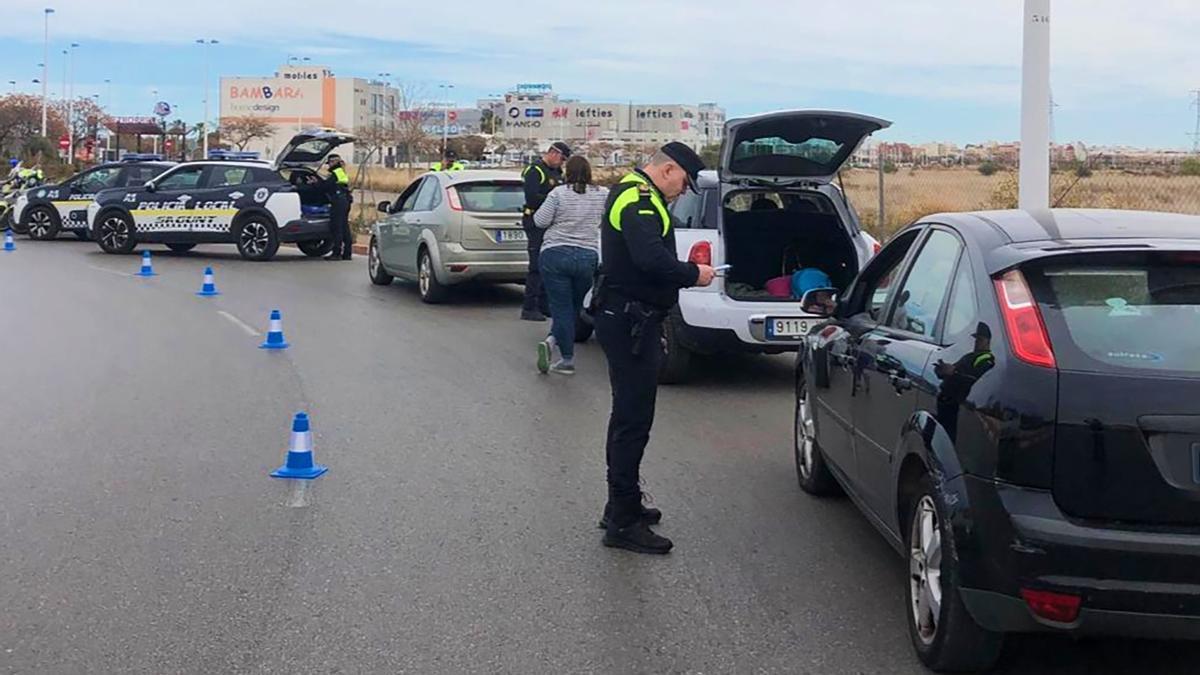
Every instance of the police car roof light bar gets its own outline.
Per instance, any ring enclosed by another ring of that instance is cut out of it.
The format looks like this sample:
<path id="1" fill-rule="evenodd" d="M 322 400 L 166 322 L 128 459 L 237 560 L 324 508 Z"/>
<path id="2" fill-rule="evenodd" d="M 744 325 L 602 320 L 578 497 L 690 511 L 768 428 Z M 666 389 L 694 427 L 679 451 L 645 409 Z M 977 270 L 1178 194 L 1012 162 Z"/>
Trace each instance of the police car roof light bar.
<path id="1" fill-rule="evenodd" d="M 122 158 L 123 162 L 156 161 L 164 161 L 164 157 L 160 154 L 144 153 L 126 153 Z"/>
<path id="2" fill-rule="evenodd" d="M 213 160 L 260 160 L 261 153 L 254 151 L 233 151 L 216 149 L 218 150 L 210 150 L 208 154 L 208 159 Z"/>

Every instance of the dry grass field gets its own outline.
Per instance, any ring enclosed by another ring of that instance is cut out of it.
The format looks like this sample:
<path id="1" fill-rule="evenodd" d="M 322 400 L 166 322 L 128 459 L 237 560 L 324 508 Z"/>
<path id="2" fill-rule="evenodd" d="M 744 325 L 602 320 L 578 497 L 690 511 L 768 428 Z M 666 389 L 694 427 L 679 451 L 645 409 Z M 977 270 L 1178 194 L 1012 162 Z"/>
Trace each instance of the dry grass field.
<path id="1" fill-rule="evenodd" d="M 939 212 L 1015 208 L 1017 203 L 1017 178 L 1014 172 L 1000 172 L 988 177 L 971 168 L 901 170 L 884 176 L 884 223 L 879 222 L 878 174 L 873 170 L 848 170 L 842 177 L 847 193 L 867 230 L 880 239 L 922 216 Z M 1087 178 L 1078 178 L 1071 172 L 1054 173 L 1052 195 L 1062 207 L 1154 210 L 1200 214 L 1200 177 L 1187 176 L 1132 174 L 1116 171 L 1097 171 Z M 393 197 L 426 169 L 419 166 L 412 170 L 372 168 L 362 172 L 354 166 L 349 174 L 360 192 L 353 216 L 362 227 L 373 221 L 377 213 L 373 209 L 374 201 Z M 600 182 L 608 182 L 621 172 L 616 170 L 600 170 L 597 177 Z"/>
<path id="2" fill-rule="evenodd" d="M 974 169 L 903 169 L 884 176 L 884 223 L 879 222 L 879 199 L 878 174 L 873 170 L 852 170 L 844 173 L 843 178 L 846 190 L 866 228 L 875 236 L 886 235 L 922 216 L 939 212 L 1015 208 L 1017 204 L 1017 175 L 1013 172 L 1000 172 L 992 176 L 984 176 Z M 1052 197 L 1061 207 L 1153 210 L 1200 214 L 1200 177 L 1132 174 L 1116 171 L 1097 171 L 1087 178 L 1078 178 L 1072 173 L 1054 173 L 1052 181 Z"/>

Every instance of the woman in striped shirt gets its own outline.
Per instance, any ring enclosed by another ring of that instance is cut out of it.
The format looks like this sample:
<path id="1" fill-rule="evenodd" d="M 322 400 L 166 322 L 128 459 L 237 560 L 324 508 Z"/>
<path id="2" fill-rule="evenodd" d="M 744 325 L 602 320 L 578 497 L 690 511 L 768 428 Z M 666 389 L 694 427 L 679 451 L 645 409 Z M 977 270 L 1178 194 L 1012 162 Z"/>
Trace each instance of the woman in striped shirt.
<path id="1" fill-rule="evenodd" d="M 574 374 L 574 345 L 576 320 L 582 308 L 582 302 L 592 284 L 599 257 L 599 231 L 608 190 L 593 184 L 591 168 L 586 158 L 574 154 L 566 163 L 563 184 L 552 190 L 534 216 L 535 225 L 546 230 L 540 254 L 540 267 L 551 313 L 551 334 L 538 344 L 538 368 L 541 373 Z M 551 356 L 556 346 L 562 358 L 551 364 Z"/>

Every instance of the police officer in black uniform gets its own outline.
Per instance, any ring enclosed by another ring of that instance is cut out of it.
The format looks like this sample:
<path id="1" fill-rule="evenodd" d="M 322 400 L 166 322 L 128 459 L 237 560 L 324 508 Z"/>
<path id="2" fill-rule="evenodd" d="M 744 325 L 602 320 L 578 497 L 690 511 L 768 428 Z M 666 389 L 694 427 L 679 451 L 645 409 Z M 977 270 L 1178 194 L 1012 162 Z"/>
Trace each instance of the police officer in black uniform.
<path id="1" fill-rule="evenodd" d="M 527 237 L 527 246 L 529 261 L 521 320 L 544 321 L 549 313 L 547 299 L 542 285 L 539 264 L 539 256 L 545 231 L 534 224 L 533 215 L 542 204 L 551 190 L 562 182 L 562 165 L 571 154 L 571 148 L 565 143 L 560 141 L 552 144 L 542 157 L 531 162 L 523 171 L 525 201 L 522 224 Z"/>
<path id="2" fill-rule="evenodd" d="M 608 498 L 601 524 L 606 529 L 603 544 L 644 553 L 663 554 L 670 551 L 672 542 L 648 529 L 662 518 L 660 510 L 643 507 L 639 469 L 654 417 L 658 371 L 663 354 L 662 322 L 677 303 L 679 288 L 710 285 L 714 274 L 713 267 L 678 261 L 668 203 L 690 187 L 695 190 L 695 180 L 704 163 L 691 148 L 674 141 L 662 147 L 649 164 L 626 175 L 610 192 L 601 229 L 602 264 L 593 298 L 596 335 L 608 359 L 613 402 L 606 443 Z"/>
<path id="3" fill-rule="evenodd" d="M 352 200 L 348 177 L 343 159 L 338 154 L 330 154 L 326 162 L 329 168 L 329 174 L 324 180 L 324 187 L 327 192 L 331 206 L 330 213 L 330 226 L 333 244 L 330 254 L 325 258 L 329 260 L 352 260 L 353 238 L 349 223 L 349 216 Z"/>

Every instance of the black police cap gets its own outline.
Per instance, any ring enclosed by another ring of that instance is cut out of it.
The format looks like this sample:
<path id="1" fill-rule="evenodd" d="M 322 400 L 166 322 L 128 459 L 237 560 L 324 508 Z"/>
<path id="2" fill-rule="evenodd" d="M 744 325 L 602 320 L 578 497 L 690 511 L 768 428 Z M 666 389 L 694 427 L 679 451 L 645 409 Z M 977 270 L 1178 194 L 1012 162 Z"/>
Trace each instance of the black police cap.
<path id="1" fill-rule="evenodd" d="M 695 190 L 699 171 L 704 168 L 704 163 L 697 153 L 688 146 L 680 142 L 670 142 L 660 148 L 661 152 L 669 157 L 683 169 L 687 175 L 691 188 Z"/>
<path id="2" fill-rule="evenodd" d="M 570 157 L 572 153 L 571 148 L 563 141 L 553 142 L 550 148 L 556 150 L 562 155 L 564 159 Z"/>

